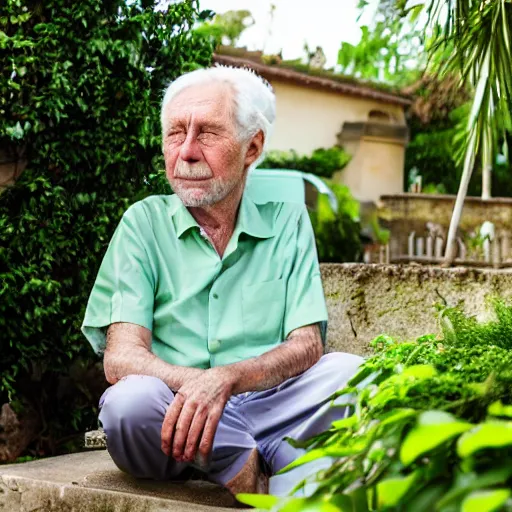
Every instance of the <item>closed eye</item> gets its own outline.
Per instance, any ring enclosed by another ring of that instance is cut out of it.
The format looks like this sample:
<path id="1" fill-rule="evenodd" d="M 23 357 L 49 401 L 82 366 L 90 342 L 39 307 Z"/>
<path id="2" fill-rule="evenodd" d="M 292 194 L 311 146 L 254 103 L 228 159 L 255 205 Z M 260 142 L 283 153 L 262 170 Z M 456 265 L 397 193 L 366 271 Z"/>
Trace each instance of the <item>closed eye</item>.
<path id="1" fill-rule="evenodd" d="M 181 142 L 185 140 L 186 136 L 185 132 L 181 130 L 172 130 L 167 133 L 167 137 L 166 138 L 171 142 Z"/>

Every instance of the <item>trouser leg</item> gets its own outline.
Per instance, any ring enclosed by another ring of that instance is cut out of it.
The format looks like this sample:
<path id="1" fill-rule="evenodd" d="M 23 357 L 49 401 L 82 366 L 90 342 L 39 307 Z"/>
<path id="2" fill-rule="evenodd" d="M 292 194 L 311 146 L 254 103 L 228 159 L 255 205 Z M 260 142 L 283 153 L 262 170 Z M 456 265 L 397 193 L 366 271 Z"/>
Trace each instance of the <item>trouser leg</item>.
<path id="1" fill-rule="evenodd" d="M 107 448 L 113 460 L 120 469 L 136 477 L 163 480 L 176 478 L 191 464 L 179 463 L 161 451 L 161 428 L 165 414 L 174 397 L 173 393 L 163 381 L 154 377 L 132 375 L 123 379 L 106 391 L 100 401 L 100 419 L 107 437 Z M 235 396 L 227 404 L 218 426 L 208 468 L 200 468 L 207 470 L 209 479 L 230 488 L 229 484 L 240 472 L 247 462 L 255 462 L 256 443 L 242 418 L 235 413 L 236 408 L 242 399 Z"/>
<path id="2" fill-rule="evenodd" d="M 273 389 L 256 394 L 252 400 L 244 404 L 244 414 L 249 417 L 256 430 L 255 437 L 262 453 L 274 474 L 303 454 L 304 450 L 296 448 L 283 439 L 287 436 L 301 442 L 330 428 L 332 422 L 346 417 L 350 412 L 348 407 L 332 407 L 330 397 L 338 390 L 344 387 L 349 379 L 353 376 L 362 362 L 362 358 L 350 354 L 332 353 L 323 356 L 319 362 L 301 375 L 291 379 Z M 269 493 L 281 496 L 288 495 L 297 484 L 306 477 L 314 475 L 320 470 L 330 466 L 331 462 L 330 458 L 324 458 L 295 469 L 282 475 L 277 475 L 270 478 Z M 313 487 L 309 485 L 306 489 L 306 494 L 311 494 Z M 343 397 L 341 401 L 346 402 L 347 397 Z"/>
<path id="3" fill-rule="evenodd" d="M 234 494 L 241 492 L 267 492 L 267 482 L 261 472 L 260 457 L 252 432 L 243 416 L 239 414 L 239 408 L 244 399 L 244 395 L 238 395 L 231 398 L 226 405 L 215 436 L 208 475 L 209 479 L 226 487 Z"/>
<path id="4" fill-rule="evenodd" d="M 125 378 L 106 390 L 100 401 L 100 411 L 99 418 L 107 437 L 107 448 L 115 464 L 122 470 L 136 477 L 163 480 L 175 478 L 187 467 L 187 463 L 178 463 L 172 458 L 164 454 L 161 449 L 161 429 L 166 410 L 174 398 L 174 394 L 165 383 L 158 378 L 138 375 L 132 375 Z"/>

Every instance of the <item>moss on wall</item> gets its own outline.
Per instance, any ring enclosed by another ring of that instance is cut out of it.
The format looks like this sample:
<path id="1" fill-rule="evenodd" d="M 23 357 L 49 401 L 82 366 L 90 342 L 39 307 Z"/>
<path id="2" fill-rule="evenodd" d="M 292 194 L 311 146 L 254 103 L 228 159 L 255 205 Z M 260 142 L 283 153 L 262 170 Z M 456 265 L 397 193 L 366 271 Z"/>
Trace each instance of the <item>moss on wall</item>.
<path id="1" fill-rule="evenodd" d="M 482 270 L 463 268 L 443 269 L 438 267 L 418 266 L 343 264 L 323 264 L 321 268 L 329 315 L 329 327 L 327 345 L 329 351 L 342 351 L 365 355 L 370 353 L 369 342 L 379 334 L 387 334 L 402 340 L 415 338 L 425 334 L 439 332 L 434 304 L 455 305 L 463 301 L 465 311 L 482 319 L 488 318 L 489 313 L 486 304 L 489 298 L 499 295 L 507 299 L 512 298 L 512 271 Z"/>

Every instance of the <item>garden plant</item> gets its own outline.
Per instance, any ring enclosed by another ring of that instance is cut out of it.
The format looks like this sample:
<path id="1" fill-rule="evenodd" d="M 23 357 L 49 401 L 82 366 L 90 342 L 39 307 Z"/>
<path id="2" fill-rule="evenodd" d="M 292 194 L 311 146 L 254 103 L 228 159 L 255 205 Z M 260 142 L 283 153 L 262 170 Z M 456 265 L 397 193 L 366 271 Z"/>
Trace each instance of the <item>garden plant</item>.
<path id="1" fill-rule="evenodd" d="M 280 499 L 270 496 L 240 495 L 241 501 L 266 510 L 336 512 L 398 511 L 483 512 L 512 510 L 512 363 L 512 306 L 500 301 L 493 301 L 495 319 L 484 324 L 464 314 L 460 308 L 439 307 L 439 320 L 443 335 L 426 335 L 412 342 L 399 343 L 386 336 L 380 336 L 372 342 L 376 354 L 367 360 L 346 387 L 337 393 L 336 405 L 349 404 L 354 414 L 333 424 L 331 429 L 308 441 L 306 454 L 283 471 L 320 457 L 333 456 L 332 467 L 311 478 L 319 483 L 316 492 L 309 498 Z"/>

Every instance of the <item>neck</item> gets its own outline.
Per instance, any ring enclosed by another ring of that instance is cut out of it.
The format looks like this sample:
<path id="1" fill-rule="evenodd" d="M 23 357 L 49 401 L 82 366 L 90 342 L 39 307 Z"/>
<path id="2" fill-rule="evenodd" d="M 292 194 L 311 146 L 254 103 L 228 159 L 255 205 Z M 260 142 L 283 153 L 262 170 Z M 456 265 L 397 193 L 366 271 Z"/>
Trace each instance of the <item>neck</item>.
<path id="1" fill-rule="evenodd" d="M 208 235 L 218 254 L 222 257 L 235 228 L 237 216 L 243 193 L 245 184 L 244 179 L 228 196 L 214 205 L 202 207 L 188 207 L 191 214 Z"/>

